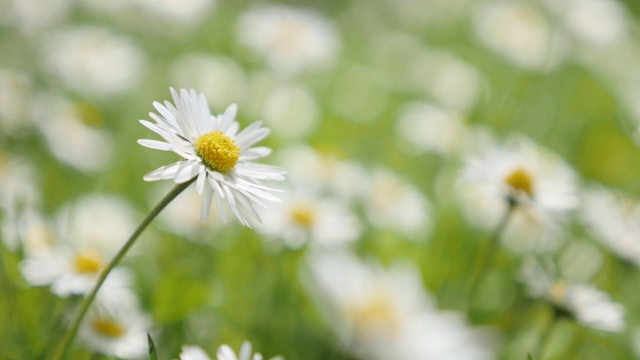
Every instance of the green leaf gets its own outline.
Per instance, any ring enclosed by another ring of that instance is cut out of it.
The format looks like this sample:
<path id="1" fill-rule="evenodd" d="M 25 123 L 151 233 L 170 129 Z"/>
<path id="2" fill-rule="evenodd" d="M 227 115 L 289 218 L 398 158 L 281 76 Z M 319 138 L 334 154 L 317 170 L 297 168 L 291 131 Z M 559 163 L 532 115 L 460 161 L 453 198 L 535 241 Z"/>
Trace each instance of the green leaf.
<path id="1" fill-rule="evenodd" d="M 149 359 L 150 360 L 157 360 L 157 354 L 154 342 L 149 333 L 147 333 L 148 339 Z"/>
<path id="2" fill-rule="evenodd" d="M 527 359 L 528 360 L 533 360 L 533 358 L 531 354 L 529 352 Z"/>

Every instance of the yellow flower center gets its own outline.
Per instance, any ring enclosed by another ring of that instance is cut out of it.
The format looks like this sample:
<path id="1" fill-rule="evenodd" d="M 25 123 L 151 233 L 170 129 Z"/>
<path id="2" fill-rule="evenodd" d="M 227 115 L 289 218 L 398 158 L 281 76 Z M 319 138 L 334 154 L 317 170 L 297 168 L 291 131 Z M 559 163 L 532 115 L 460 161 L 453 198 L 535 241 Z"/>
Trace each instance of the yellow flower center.
<path id="1" fill-rule="evenodd" d="M 93 328 L 100 334 L 107 337 L 112 338 L 119 338 L 124 334 L 126 330 L 124 326 L 114 320 L 110 319 L 96 319 L 92 321 Z"/>
<path id="2" fill-rule="evenodd" d="M 206 166 L 211 170 L 226 174 L 234 168 L 240 156 L 240 148 L 235 145 L 234 141 L 220 131 L 214 131 L 201 136 L 195 141 L 194 146 L 196 152 Z"/>
<path id="3" fill-rule="evenodd" d="M 78 252 L 73 260 L 73 264 L 76 271 L 80 273 L 87 273 L 85 274 L 95 273 L 99 272 L 103 266 L 103 259 L 101 255 L 94 251 L 88 250 L 83 250 L 85 251 Z"/>
<path id="4" fill-rule="evenodd" d="M 290 215 L 293 222 L 309 230 L 313 225 L 315 216 L 313 210 L 310 206 L 306 205 L 296 205 L 292 210 Z"/>
<path id="5" fill-rule="evenodd" d="M 525 170 L 521 168 L 518 168 L 507 176 L 505 180 L 506 184 L 510 186 L 512 189 L 524 192 L 530 197 L 533 197 L 533 185 L 534 181 L 531 175 Z"/>
<path id="6" fill-rule="evenodd" d="M 351 310 L 351 315 L 355 322 L 355 326 L 361 331 L 368 331 L 372 328 L 383 329 L 390 332 L 396 332 L 400 327 L 401 320 L 397 312 L 389 295 L 384 293 L 374 293 L 370 299 L 364 303 L 355 305 Z"/>
<path id="7" fill-rule="evenodd" d="M 553 284 L 550 291 L 551 298 L 554 303 L 560 305 L 564 303 L 567 290 L 567 286 L 565 282 L 563 281 L 557 281 L 553 283 Z"/>

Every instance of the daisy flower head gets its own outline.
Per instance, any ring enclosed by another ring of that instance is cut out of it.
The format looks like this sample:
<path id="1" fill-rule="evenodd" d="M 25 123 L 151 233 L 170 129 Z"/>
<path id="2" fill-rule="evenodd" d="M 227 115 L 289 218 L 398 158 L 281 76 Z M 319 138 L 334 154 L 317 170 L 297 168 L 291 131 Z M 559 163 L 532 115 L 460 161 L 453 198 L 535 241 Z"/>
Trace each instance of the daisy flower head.
<path id="1" fill-rule="evenodd" d="M 562 314 L 569 315 L 579 323 L 587 327 L 598 330 L 610 332 L 621 332 L 625 329 L 624 308 L 619 304 L 612 301 L 609 294 L 599 290 L 588 284 L 576 283 L 569 283 L 556 275 L 553 266 L 544 266 L 539 262 L 531 259 L 524 263 L 521 273 L 521 279 L 525 286 L 530 297 L 543 300 L 547 302 Z"/>
<path id="2" fill-rule="evenodd" d="M 225 217 L 225 204 L 244 226 L 249 226 L 248 216 L 260 222 L 260 217 L 254 207 L 254 203 L 265 207 L 264 200 L 275 202 L 280 200 L 273 194 L 277 190 L 261 185 L 263 180 L 283 181 L 285 172 L 282 168 L 253 162 L 270 154 L 272 149 L 265 147 L 252 146 L 262 140 L 269 134 L 269 129 L 262 127 L 261 121 L 256 121 L 240 132 L 239 125 L 235 119 L 237 108 L 235 104 L 230 105 L 223 114 L 212 116 L 205 96 L 193 90 L 182 89 L 178 91 L 170 88 L 174 104 L 167 101 L 162 104 L 154 101 L 154 106 L 159 114 L 149 113 L 155 123 L 145 120 L 139 120 L 142 124 L 162 137 L 165 141 L 143 139 L 137 140 L 140 145 L 153 149 L 174 152 L 182 157 L 180 161 L 159 168 L 145 175 L 144 180 L 153 181 L 170 179 L 179 184 L 195 180 L 197 192 L 204 195 L 201 211 L 201 220 L 204 221 L 208 215 L 215 197 L 221 216 Z"/>
<path id="3" fill-rule="evenodd" d="M 560 238 L 563 217 L 578 205 L 578 198 L 576 194 L 576 178 L 572 169 L 556 156 L 537 145 L 524 139 L 518 139 L 501 146 L 491 146 L 478 156 L 471 157 L 463 168 L 459 183 L 459 192 L 465 214 L 474 225 L 493 230 L 511 207 L 512 212 L 503 237 L 505 242 L 520 251 L 538 250 L 542 251 L 551 250 Z"/>
<path id="4" fill-rule="evenodd" d="M 640 267 L 640 203 L 628 197 L 603 187 L 594 187 L 585 191 L 583 195 L 583 205 L 581 213 L 583 221 L 597 239 L 618 257 Z"/>
<path id="5" fill-rule="evenodd" d="M 242 345 L 238 355 L 227 345 L 222 345 L 218 348 L 217 355 L 217 360 L 262 360 L 263 356 L 259 353 L 252 354 L 252 347 L 250 341 L 245 341 Z M 200 348 L 196 346 L 183 346 L 180 355 L 179 360 L 210 360 L 210 357 Z M 271 360 L 283 360 L 283 356 L 277 356 L 270 359 Z"/>

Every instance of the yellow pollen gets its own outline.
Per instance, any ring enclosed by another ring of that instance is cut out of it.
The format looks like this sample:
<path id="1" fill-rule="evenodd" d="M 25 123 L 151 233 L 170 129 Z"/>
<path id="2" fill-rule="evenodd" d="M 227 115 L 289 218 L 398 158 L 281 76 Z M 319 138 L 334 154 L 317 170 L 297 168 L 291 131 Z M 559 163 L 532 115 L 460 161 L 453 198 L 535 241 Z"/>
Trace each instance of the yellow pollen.
<path id="1" fill-rule="evenodd" d="M 226 174 L 234 168 L 240 156 L 240 151 L 239 147 L 235 145 L 234 141 L 220 131 L 214 131 L 201 136 L 195 141 L 194 146 L 196 152 L 206 166 L 211 170 Z"/>
<path id="2" fill-rule="evenodd" d="M 73 263 L 76 271 L 82 273 L 96 273 L 102 269 L 103 265 L 103 260 L 101 256 L 97 253 L 93 251 L 86 250 L 77 253 L 74 258 Z"/>
<path id="3" fill-rule="evenodd" d="M 365 303 L 359 304 L 352 308 L 352 315 L 356 326 L 361 330 L 365 331 L 369 330 L 373 327 L 385 329 L 390 332 L 394 332 L 398 330 L 400 326 L 400 320 L 396 311 L 393 305 L 392 299 L 387 294 L 381 293 L 379 294 L 375 294 Z"/>
<path id="4" fill-rule="evenodd" d="M 312 208 L 309 206 L 304 205 L 300 205 L 292 209 L 290 216 L 294 223 L 298 224 L 307 229 L 311 228 L 314 222 L 314 214 Z"/>
<path id="5" fill-rule="evenodd" d="M 108 319 L 96 319 L 92 321 L 93 328 L 100 334 L 110 338 L 119 338 L 125 333 L 126 329 L 116 321 Z"/>
<path id="6" fill-rule="evenodd" d="M 552 299 L 556 304 L 560 304 L 564 303 L 567 289 L 567 286 L 565 282 L 561 281 L 556 281 L 552 286 L 550 292 L 551 297 Z"/>
<path id="7" fill-rule="evenodd" d="M 515 190 L 524 191 L 529 197 L 533 197 L 533 179 L 529 173 L 522 168 L 518 168 L 510 174 L 509 174 L 505 180 L 506 184 Z"/>

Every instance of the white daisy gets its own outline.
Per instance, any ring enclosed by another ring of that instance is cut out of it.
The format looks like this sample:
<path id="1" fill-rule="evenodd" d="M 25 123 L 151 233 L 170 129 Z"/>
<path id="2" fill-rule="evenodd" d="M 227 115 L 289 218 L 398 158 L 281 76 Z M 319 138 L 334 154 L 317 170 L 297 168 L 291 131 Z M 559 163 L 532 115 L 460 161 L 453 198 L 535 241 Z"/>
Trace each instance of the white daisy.
<path id="1" fill-rule="evenodd" d="M 420 276 L 415 267 L 398 264 L 386 269 L 376 262 L 363 262 L 347 252 L 316 253 L 310 258 L 308 278 L 303 278 L 311 291 L 313 297 L 329 324 L 337 334 L 341 345 L 357 358 L 377 360 L 398 359 L 493 359 L 492 343 L 481 332 L 468 327 L 462 315 L 451 312 L 441 312 L 436 308 L 434 299 L 424 290 Z"/>
<path id="2" fill-rule="evenodd" d="M 101 195 L 91 195 L 79 199 L 74 204 L 63 206 L 60 215 L 43 236 L 50 246 L 39 246 L 31 251 L 27 251 L 24 259 L 20 264 L 20 269 L 27 282 L 34 286 L 50 286 L 53 293 L 62 297 L 85 294 L 92 288 L 100 273 L 111 258 L 135 228 L 133 212 L 127 203 L 117 198 Z M 127 274 L 121 269 L 115 269 L 108 279 L 120 278 L 126 280 Z M 52 237 L 56 240 L 55 244 L 50 244 Z M 25 239 L 25 241 L 39 241 L 36 239 Z M 32 236 L 39 236 L 36 231 Z M 41 224 L 47 220 L 40 219 Z"/>
<path id="3" fill-rule="evenodd" d="M 265 57 L 270 67 L 283 74 L 292 74 L 307 68 L 319 67 L 332 62 L 336 55 L 339 45 L 339 40 L 332 24 L 325 17 L 312 11 L 287 7 L 283 5 L 267 5 L 250 10 L 242 15 L 238 24 L 239 41 L 246 46 Z"/>
<path id="4" fill-rule="evenodd" d="M 144 72 L 146 59 L 142 49 L 130 39 L 124 36 L 115 34 L 106 28 L 96 27 L 78 27 L 55 33 L 43 43 L 45 66 L 62 79 L 68 86 L 81 93 L 96 96 L 119 94 L 132 88 L 136 85 Z"/>
<path id="5" fill-rule="evenodd" d="M 252 355 L 252 347 L 250 342 L 245 341 L 242 345 L 238 355 L 227 345 L 222 345 L 218 348 L 217 355 L 217 360 L 262 360 L 263 358 L 259 352 Z M 179 360 L 210 360 L 210 357 L 200 348 L 196 346 L 183 346 L 180 355 Z M 270 359 L 271 360 L 283 360 L 283 356 L 277 356 Z"/>
<path id="6" fill-rule="evenodd" d="M 640 266 L 640 204 L 630 198 L 625 198 L 603 187 L 595 187 L 583 192 L 583 205 L 581 213 L 584 223 L 604 245 L 620 258 Z"/>
<path id="7" fill-rule="evenodd" d="M 119 296 L 100 297 L 102 293 L 116 290 L 116 288 L 108 287 L 103 287 L 91 308 L 89 309 L 78 330 L 78 339 L 88 348 L 106 355 L 126 359 L 141 359 L 148 355 L 147 334 L 151 324 L 150 318 L 139 310 L 138 299 L 131 291 L 124 287 L 119 288 L 115 291 Z"/>
<path id="8" fill-rule="evenodd" d="M 561 159 L 525 139 L 518 139 L 502 147 L 496 146 L 490 148 L 480 155 L 470 158 L 463 169 L 459 184 L 459 190 L 465 214 L 473 224 L 489 229 L 494 229 L 507 211 L 513 205 L 513 210 L 503 236 L 504 240 L 516 250 L 549 250 L 555 246 L 560 237 L 563 217 L 578 205 L 574 173 Z"/>
<path id="9" fill-rule="evenodd" d="M 613 302 L 608 294 L 586 284 L 570 284 L 554 275 L 554 271 L 547 270 L 538 262 L 531 259 L 524 263 L 521 274 L 521 280 L 525 283 L 528 292 L 531 297 L 545 300 L 556 308 L 571 315 L 578 322 L 588 327 L 599 330 L 611 332 L 622 332 L 625 326 L 624 309 L 620 304 Z"/>
<path id="10" fill-rule="evenodd" d="M 413 239 L 419 234 L 423 234 L 429 229 L 431 221 L 429 203 L 424 194 L 417 188 L 390 170 L 384 169 L 376 169 L 370 176 L 369 182 L 363 186 L 368 189 L 368 196 L 363 197 L 366 215 L 371 224 L 380 228 L 395 230 Z"/>
<path id="11" fill-rule="evenodd" d="M 280 200 L 271 193 L 276 191 L 261 184 L 262 180 L 284 181 L 285 171 L 278 167 L 254 163 L 253 161 L 271 154 L 271 149 L 267 147 L 251 147 L 263 139 L 270 133 L 258 120 L 239 132 L 239 125 L 235 120 L 237 107 L 231 104 L 224 113 L 212 117 L 205 95 L 183 89 L 178 92 L 171 87 L 171 92 L 175 105 L 167 101 L 163 104 L 154 101 L 154 106 L 160 115 L 149 113 L 155 124 L 145 120 L 139 120 L 142 124 L 162 137 L 166 142 L 154 140 L 142 139 L 137 142 L 147 148 L 174 152 L 183 157 L 180 161 L 157 169 L 145 175 L 143 180 L 150 181 L 170 179 L 177 183 L 183 183 L 195 180 L 198 193 L 205 195 L 201 210 L 201 220 L 205 220 L 209 213 L 214 196 L 223 217 L 225 215 L 225 202 L 242 224 L 249 226 L 247 215 L 260 222 L 260 218 L 252 203 L 266 207 L 262 200 L 277 202 Z"/>
<path id="12" fill-rule="evenodd" d="M 498 1 L 481 6 L 475 15 L 474 24 L 476 35 L 486 46 L 515 64 L 524 68 L 534 70 L 543 70 L 552 68 L 562 61 L 564 54 L 558 50 L 563 49 L 560 42 L 564 40 L 555 32 L 542 12 L 534 6 L 521 2 Z"/>
<path id="13" fill-rule="evenodd" d="M 349 205 L 337 198 L 322 196 L 305 185 L 292 186 L 282 198 L 282 202 L 265 215 L 265 222 L 257 229 L 270 237 L 279 238 L 285 246 L 295 249 L 307 245 L 315 247 L 327 247 L 345 245 L 358 239 L 362 232 L 362 227 L 359 220 Z"/>

